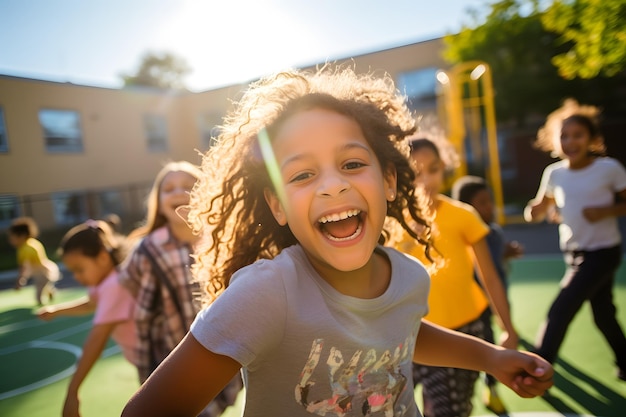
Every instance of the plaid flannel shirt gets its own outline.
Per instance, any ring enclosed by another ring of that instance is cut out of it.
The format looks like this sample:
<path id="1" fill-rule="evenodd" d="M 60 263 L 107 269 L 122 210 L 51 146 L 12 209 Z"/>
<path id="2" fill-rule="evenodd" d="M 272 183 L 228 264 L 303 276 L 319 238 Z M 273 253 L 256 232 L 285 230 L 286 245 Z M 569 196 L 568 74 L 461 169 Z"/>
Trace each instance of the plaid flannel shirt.
<path id="1" fill-rule="evenodd" d="M 135 248 L 124 264 L 119 275 L 119 280 L 136 298 L 135 318 L 138 335 L 138 344 L 136 351 L 137 365 L 141 382 L 145 381 L 157 364 L 161 362 L 182 339 L 188 330 L 200 307 L 196 297 L 199 287 L 192 283 L 190 268 L 193 259 L 190 245 L 178 241 L 170 232 L 168 227 L 164 226 L 147 235 Z M 164 274 L 171 284 L 175 294 L 171 293 L 152 271 L 152 265 L 143 251 L 139 249 L 140 245 L 147 245 Z M 176 296 L 182 311 L 180 315 L 175 302 L 172 299 L 172 295 Z"/>

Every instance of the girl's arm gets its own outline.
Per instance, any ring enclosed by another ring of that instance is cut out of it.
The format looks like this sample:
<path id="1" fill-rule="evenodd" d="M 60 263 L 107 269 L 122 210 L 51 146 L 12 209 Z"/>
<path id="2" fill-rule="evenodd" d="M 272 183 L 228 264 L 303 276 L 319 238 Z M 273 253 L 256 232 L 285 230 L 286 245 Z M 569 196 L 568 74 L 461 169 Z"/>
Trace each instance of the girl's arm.
<path id="1" fill-rule="evenodd" d="M 195 416 L 221 391 L 240 369 L 241 365 L 230 357 L 213 353 L 200 344 L 189 332 L 182 341 L 158 367 L 128 402 L 122 413 L 122 417 L 167 416 Z"/>
<path id="2" fill-rule="evenodd" d="M 51 320 L 59 316 L 80 316 L 89 314 L 94 312 L 96 305 L 87 295 L 74 300 L 51 306 L 45 306 L 37 310 L 36 315 L 43 320 Z"/>
<path id="3" fill-rule="evenodd" d="M 555 204 L 554 198 L 545 196 L 545 195 L 538 195 L 533 199 L 529 201 L 524 210 L 524 219 L 528 222 L 540 222 L 547 218 L 545 217 L 549 215 L 551 221 L 556 220 L 556 214 L 553 213 L 553 211 Z"/>
<path id="4" fill-rule="evenodd" d="M 522 397 L 527 398 L 543 395 L 545 391 L 553 385 L 553 369 L 550 363 L 537 355 L 527 352 L 521 352 L 496 346 L 478 338 L 444 328 L 423 319 L 417 338 L 413 362 L 431 366 L 438 366 L 459 368 L 485 372 L 492 375 Z"/>
<path id="5" fill-rule="evenodd" d="M 512 349 L 516 348 L 519 342 L 518 336 L 511 319 L 510 310 L 504 287 L 496 271 L 485 237 L 472 245 L 477 265 L 478 275 L 486 294 L 489 299 L 492 309 L 499 319 L 501 326 L 507 334 L 502 334 L 502 346 Z"/>
<path id="6" fill-rule="evenodd" d="M 63 416 L 79 416 L 79 408 L 78 389 L 102 352 L 106 343 L 117 323 L 96 324 L 91 330 L 83 346 L 83 352 L 78 362 L 76 370 L 71 379 L 66 396 L 63 411 Z"/>
<path id="7" fill-rule="evenodd" d="M 616 193 L 616 203 L 610 206 L 600 207 L 587 207 L 583 209 L 583 214 L 586 219 L 592 223 L 603 219 L 609 217 L 619 217 L 626 216 L 626 189 Z"/>

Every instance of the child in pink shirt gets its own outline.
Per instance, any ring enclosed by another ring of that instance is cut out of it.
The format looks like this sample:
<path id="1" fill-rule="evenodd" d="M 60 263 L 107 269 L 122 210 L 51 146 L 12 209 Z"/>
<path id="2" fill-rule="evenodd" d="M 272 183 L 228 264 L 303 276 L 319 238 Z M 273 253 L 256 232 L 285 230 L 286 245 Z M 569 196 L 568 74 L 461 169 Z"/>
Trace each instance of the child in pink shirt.
<path id="1" fill-rule="evenodd" d="M 117 277 L 117 267 L 122 260 L 121 245 L 106 222 L 91 220 L 74 227 L 63 238 L 60 249 L 63 262 L 78 282 L 88 287 L 88 296 L 75 300 L 56 305 L 43 307 L 36 314 L 43 320 L 50 320 L 59 316 L 76 316 L 94 313 L 93 326 L 83 346 L 83 351 L 69 385 L 64 405 L 63 415 L 80 415 L 78 389 L 101 354 L 110 336 L 121 347 L 124 355 L 130 362 L 136 365 L 135 351 L 136 341 L 136 331 L 133 318 L 134 306 L 134 299 L 128 291 L 119 284 Z"/>

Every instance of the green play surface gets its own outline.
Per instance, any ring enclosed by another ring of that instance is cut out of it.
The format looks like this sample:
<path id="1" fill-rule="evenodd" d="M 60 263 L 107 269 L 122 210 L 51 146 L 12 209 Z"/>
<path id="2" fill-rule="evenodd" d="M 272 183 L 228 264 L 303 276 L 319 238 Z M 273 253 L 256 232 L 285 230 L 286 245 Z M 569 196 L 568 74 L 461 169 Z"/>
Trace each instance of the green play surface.
<path id="1" fill-rule="evenodd" d="M 9 290 L 0 291 L 0 417 L 47 417 L 60 415 L 67 385 L 82 344 L 89 329 L 91 317 L 64 318 L 49 322 L 40 321 L 33 314 L 33 288 L 29 286 L 19 291 Z M 541 417 L 569 415 L 614 417 L 626 416 L 626 382 L 617 380 L 611 351 L 594 324 L 589 306 L 585 305 L 576 317 L 569 330 L 556 365 L 556 383 L 549 396 L 532 399 L 521 399 L 501 385 L 499 391 L 511 417 Z M 512 306 L 513 320 L 526 345 L 532 342 L 537 329 L 558 289 L 558 282 L 564 270 L 560 255 L 530 256 L 512 262 L 509 294 Z M 110 342 L 103 356 L 92 370 L 81 389 L 81 408 L 83 416 L 106 417 L 119 415 L 127 400 L 138 387 L 135 369 L 125 361 L 114 344 Z M 626 326 L 626 266 L 621 267 L 615 289 L 616 302 L 621 323 Z M 474 416 L 493 416 L 480 402 L 483 385 L 480 381 L 476 387 Z M 84 288 L 76 287 L 59 290 L 57 298 L 58 302 L 75 298 L 85 294 Z M 241 394 L 238 402 L 223 415 L 229 417 L 240 416 L 242 401 Z"/>

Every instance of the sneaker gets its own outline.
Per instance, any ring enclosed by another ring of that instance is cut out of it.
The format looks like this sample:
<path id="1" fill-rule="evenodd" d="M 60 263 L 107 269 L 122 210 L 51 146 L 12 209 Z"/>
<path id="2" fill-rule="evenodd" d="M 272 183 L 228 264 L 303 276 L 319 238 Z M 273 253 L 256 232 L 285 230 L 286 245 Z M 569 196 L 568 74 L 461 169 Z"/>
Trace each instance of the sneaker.
<path id="1" fill-rule="evenodd" d="M 494 387 L 486 387 L 483 394 L 483 401 L 486 408 L 495 414 L 499 415 L 507 413 L 506 409 L 501 400 Z"/>

